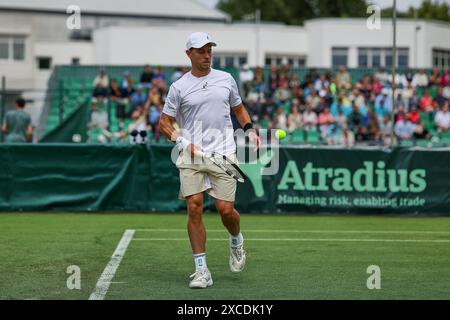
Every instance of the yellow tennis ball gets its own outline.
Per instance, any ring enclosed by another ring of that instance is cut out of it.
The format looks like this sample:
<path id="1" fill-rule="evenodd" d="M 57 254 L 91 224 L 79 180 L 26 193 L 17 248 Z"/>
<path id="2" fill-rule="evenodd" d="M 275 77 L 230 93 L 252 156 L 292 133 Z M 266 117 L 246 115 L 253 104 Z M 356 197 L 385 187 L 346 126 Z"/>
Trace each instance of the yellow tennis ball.
<path id="1" fill-rule="evenodd" d="M 281 129 L 280 129 L 276 131 L 275 136 L 279 139 L 281 140 L 285 138 L 286 136 L 286 131 Z"/>

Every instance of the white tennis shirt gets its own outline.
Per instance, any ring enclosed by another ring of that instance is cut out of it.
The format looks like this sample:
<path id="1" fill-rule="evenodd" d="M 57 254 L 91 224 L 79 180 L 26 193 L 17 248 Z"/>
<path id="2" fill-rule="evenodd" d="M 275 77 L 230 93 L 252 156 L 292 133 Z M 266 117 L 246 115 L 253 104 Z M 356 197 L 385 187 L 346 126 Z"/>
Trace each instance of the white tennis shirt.
<path id="1" fill-rule="evenodd" d="M 236 152 L 236 147 L 233 134 L 233 127 L 230 115 L 230 108 L 237 107 L 242 103 L 235 80 L 230 74 L 219 70 L 212 69 L 208 75 L 201 77 L 197 77 L 188 72 L 170 86 L 169 92 L 162 112 L 170 116 L 175 117 L 181 131 L 182 136 L 198 146 L 205 152 L 217 152 L 227 156 Z"/>

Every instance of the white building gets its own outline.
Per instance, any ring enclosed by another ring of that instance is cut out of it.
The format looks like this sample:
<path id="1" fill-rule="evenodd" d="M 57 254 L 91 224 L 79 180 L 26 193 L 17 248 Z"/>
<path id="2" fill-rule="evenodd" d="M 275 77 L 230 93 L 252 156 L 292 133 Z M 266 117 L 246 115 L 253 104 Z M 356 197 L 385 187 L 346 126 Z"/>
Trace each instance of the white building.
<path id="1" fill-rule="evenodd" d="M 305 26 L 287 26 L 279 24 L 229 23 L 229 17 L 222 12 L 207 7 L 194 0 L 134 0 L 124 1 L 92 0 L 75 0 L 81 11 L 81 29 L 69 29 L 66 22 L 74 17 L 66 9 L 75 1 L 67 0 L 0 0 L 0 77 L 5 76 L 7 80 L 7 92 L 11 94 L 21 93 L 36 101 L 35 106 L 39 111 L 43 94 L 53 66 L 60 64 L 103 65 L 188 65 L 188 60 L 184 52 L 185 41 L 190 32 L 202 30 L 209 32 L 218 45 L 214 50 L 214 65 L 224 67 L 238 67 L 245 63 L 255 66 L 289 63 L 295 67 L 312 67 L 327 68 L 344 63 L 350 68 L 388 66 L 392 65 L 392 20 L 383 18 L 380 30 L 370 30 L 367 26 L 367 16 L 356 19 L 318 19 L 306 21 Z M 422 68 L 450 66 L 450 24 L 433 21 L 397 20 L 398 65 Z"/>

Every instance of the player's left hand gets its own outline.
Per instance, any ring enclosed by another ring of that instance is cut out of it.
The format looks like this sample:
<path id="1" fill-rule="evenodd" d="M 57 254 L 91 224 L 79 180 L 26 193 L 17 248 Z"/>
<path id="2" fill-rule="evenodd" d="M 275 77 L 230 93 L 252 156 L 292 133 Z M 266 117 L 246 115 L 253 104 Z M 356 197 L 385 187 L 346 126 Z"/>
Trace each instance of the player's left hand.
<path id="1" fill-rule="evenodd" d="M 249 136 L 249 141 L 255 145 L 254 151 L 257 151 L 260 147 L 261 143 L 261 139 L 260 138 L 256 132 L 257 131 L 251 131 L 248 136 Z"/>

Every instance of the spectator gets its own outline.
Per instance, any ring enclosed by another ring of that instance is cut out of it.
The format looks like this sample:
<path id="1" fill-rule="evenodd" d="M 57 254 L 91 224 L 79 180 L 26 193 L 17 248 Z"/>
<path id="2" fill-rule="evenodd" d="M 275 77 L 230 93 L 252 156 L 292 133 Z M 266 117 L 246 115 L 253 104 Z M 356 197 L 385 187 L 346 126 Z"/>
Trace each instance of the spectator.
<path id="1" fill-rule="evenodd" d="M 445 96 L 444 98 L 443 91 L 444 93 L 443 87 L 439 87 L 437 93 L 436 97 L 434 99 L 434 109 L 436 109 L 438 110 L 442 108 L 446 101 L 448 101 L 448 100 Z"/>
<path id="2" fill-rule="evenodd" d="M 432 73 L 429 77 L 429 86 L 439 86 L 441 81 L 441 76 L 439 73 L 439 69 L 436 67 L 434 67 Z"/>
<path id="3" fill-rule="evenodd" d="M 319 115 L 318 122 L 321 135 L 324 140 L 326 140 L 328 133 L 329 126 L 333 124 L 334 122 L 334 118 L 330 111 L 328 107 L 326 107 L 323 112 Z"/>
<path id="4" fill-rule="evenodd" d="M 2 127 L 2 131 L 6 136 L 4 142 L 7 143 L 20 143 L 31 142 L 33 137 L 33 128 L 31 122 L 31 118 L 29 114 L 24 111 L 26 103 L 23 98 L 16 98 L 16 109 L 9 111 L 6 113 Z"/>
<path id="5" fill-rule="evenodd" d="M 312 109 L 312 108 L 311 104 L 307 103 L 305 112 L 303 114 L 303 126 L 305 131 L 316 131 L 318 120 L 317 115 Z"/>
<path id="6" fill-rule="evenodd" d="M 265 83 L 263 71 L 261 67 L 257 67 L 255 70 L 254 75 L 253 84 L 252 82 L 253 89 L 261 95 L 263 95 L 266 89 L 266 85 Z"/>
<path id="7" fill-rule="evenodd" d="M 120 87 L 122 91 L 123 90 L 127 88 L 130 81 L 131 79 L 132 81 L 131 76 L 129 71 L 125 71 L 123 74 L 123 78 L 120 83 Z"/>
<path id="8" fill-rule="evenodd" d="M 292 106 L 291 111 L 288 116 L 287 122 L 288 130 L 289 134 L 292 134 L 292 132 L 301 128 L 302 126 L 302 116 L 299 110 L 298 102 L 294 102 Z"/>
<path id="9" fill-rule="evenodd" d="M 153 71 L 150 65 L 148 65 L 148 64 L 144 66 L 144 69 L 140 77 L 140 83 L 143 88 L 151 88 L 153 79 Z"/>
<path id="10" fill-rule="evenodd" d="M 390 116 L 386 114 L 386 115 L 383 116 L 382 121 L 379 122 L 380 128 L 380 133 L 381 139 L 385 146 L 386 145 L 391 145 L 391 136 L 393 129 L 392 120 L 391 122 Z"/>
<path id="11" fill-rule="evenodd" d="M 450 102 L 446 101 L 441 110 L 436 113 L 435 120 L 436 125 L 439 133 L 446 132 L 450 130 L 450 120 L 449 103 Z"/>
<path id="12" fill-rule="evenodd" d="M 336 79 L 335 82 L 337 86 L 338 90 L 342 90 L 342 89 L 346 90 L 351 88 L 351 79 L 350 75 L 346 70 L 345 66 L 341 65 L 339 66 L 339 70 L 336 75 Z"/>
<path id="13" fill-rule="evenodd" d="M 107 112 L 104 110 L 100 110 L 98 106 L 98 100 L 95 98 L 93 98 L 91 104 L 91 109 L 90 120 L 88 124 L 89 129 L 90 128 L 96 128 L 107 129 L 109 125 L 108 116 Z"/>
<path id="14" fill-rule="evenodd" d="M 441 76 L 440 83 L 440 84 L 442 87 L 449 86 L 450 84 L 450 73 L 447 67 L 446 68 L 445 67 Z"/>
<path id="15" fill-rule="evenodd" d="M 130 97 L 132 108 L 133 109 L 134 109 L 139 105 L 143 106 L 147 100 L 147 94 L 143 91 L 143 87 L 140 85 L 138 85 L 137 89 L 132 93 Z"/>
<path id="16" fill-rule="evenodd" d="M 385 68 L 379 68 L 377 72 L 375 73 L 374 78 L 378 81 L 381 86 L 381 88 L 384 88 L 389 87 L 391 81 L 391 77 L 390 76 L 384 69 Z"/>
<path id="17" fill-rule="evenodd" d="M 248 64 L 244 64 L 242 68 L 239 73 L 240 87 L 241 93 L 242 91 L 242 96 L 246 97 L 251 89 L 253 78 L 254 80 L 254 73 L 250 68 Z"/>
<path id="18" fill-rule="evenodd" d="M 413 79 L 412 84 L 413 87 L 424 88 L 428 87 L 429 82 L 428 81 L 428 77 L 425 73 L 424 69 L 420 69 L 418 73 L 414 75 Z"/>
<path id="19" fill-rule="evenodd" d="M 280 107 L 277 109 L 277 113 L 273 122 L 274 128 L 279 129 L 287 130 L 287 118 L 285 113 L 282 107 Z"/>
<path id="20" fill-rule="evenodd" d="M 414 137 L 417 139 L 429 139 L 430 137 L 429 132 L 425 129 L 425 125 L 423 121 L 421 121 L 421 117 L 419 112 L 417 106 L 413 106 L 410 112 L 406 115 L 408 120 L 414 125 Z"/>
<path id="21" fill-rule="evenodd" d="M 413 138 L 414 132 L 414 125 L 405 117 L 401 117 L 396 123 L 394 127 L 394 131 L 396 136 L 400 141 L 405 140 L 410 140 Z"/>
<path id="22" fill-rule="evenodd" d="M 98 99 L 103 99 L 103 98 L 108 96 L 109 80 L 109 79 L 104 70 L 102 69 L 99 74 L 94 80 L 93 85 L 94 83 L 94 88 L 93 97 L 97 98 Z"/>
<path id="23" fill-rule="evenodd" d="M 427 112 L 433 112 L 434 108 L 433 103 L 433 98 L 430 96 L 429 91 L 430 90 L 425 90 L 424 94 L 420 100 L 420 107 L 422 111 Z"/>

